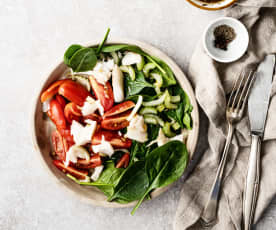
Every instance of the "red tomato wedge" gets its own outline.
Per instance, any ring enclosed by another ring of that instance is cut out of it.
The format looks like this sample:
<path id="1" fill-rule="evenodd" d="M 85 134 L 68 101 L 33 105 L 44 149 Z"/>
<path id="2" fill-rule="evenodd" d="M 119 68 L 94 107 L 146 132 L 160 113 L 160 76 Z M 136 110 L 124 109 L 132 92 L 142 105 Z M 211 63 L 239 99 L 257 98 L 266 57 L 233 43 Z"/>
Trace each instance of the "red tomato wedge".
<path id="1" fill-rule="evenodd" d="M 90 79 L 90 83 L 92 87 L 92 89 L 97 99 L 99 99 L 102 106 L 103 106 L 105 112 L 106 111 L 107 111 L 112 108 L 112 107 L 114 103 L 114 97 L 112 88 L 110 83 L 108 82 L 107 81 L 105 85 L 98 83 L 94 77 L 90 76 L 89 79 Z"/>
<path id="2" fill-rule="evenodd" d="M 83 117 L 83 121 L 88 120 L 92 120 L 97 122 L 101 122 L 102 118 L 101 116 L 95 113 L 91 114 L 88 115 L 84 116 Z"/>
<path id="3" fill-rule="evenodd" d="M 74 176 L 79 179 L 85 179 L 88 174 L 88 172 L 86 171 L 76 169 L 70 166 L 65 166 L 62 161 L 57 160 L 53 160 L 53 164 L 59 169 L 65 173 L 68 173 Z"/>
<path id="4" fill-rule="evenodd" d="M 51 98 L 58 93 L 59 87 L 62 84 L 68 81 L 72 81 L 73 80 L 65 79 L 63 80 L 59 80 L 55 82 L 46 89 L 41 95 L 41 102 L 44 102 Z"/>
<path id="5" fill-rule="evenodd" d="M 121 167 L 127 168 L 128 164 L 129 166 L 130 155 L 129 153 L 125 153 L 121 158 L 117 164 L 116 163 L 116 168 L 123 168 Z"/>
<path id="6" fill-rule="evenodd" d="M 100 154 L 96 154 L 92 156 L 89 161 L 87 161 L 83 159 L 79 159 L 76 165 L 77 168 L 88 169 L 97 167 L 101 165 L 102 165 L 102 160 Z"/>
<path id="7" fill-rule="evenodd" d="M 58 93 L 63 96 L 70 101 L 73 102 L 78 105 L 81 106 L 84 104 L 86 98 L 91 95 L 85 87 L 71 80 L 72 81 L 68 81 L 60 85 L 59 90 L 58 88 Z"/>
<path id="8" fill-rule="evenodd" d="M 56 99 L 61 106 L 64 111 L 65 105 L 66 107 L 66 102 L 64 98 L 62 96 L 58 95 L 56 95 Z"/>
<path id="9" fill-rule="evenodd" d="M 100 122 L 102 121 L 102 117 L 99 115 L 95 113 L 91 113 L 91 114 L 84 116 L 83 117 L 84 122 L 86 120 L 90 120 Z"/>
<path id="10" fill-rule="evenodd" d="M 80 119 L 82 115 L 80 110 L 77 105 L 73 102 L 68 103 L 65 107 L 64 112 L 64 113 L 66 120 L 71 124 L 73 120 L 80 121 Z"/>
<path id="11" fill-rule="evenodd" d="M 52 134 L 52 142 L 54 149 L 55 153 L 56 153 L 60 160 L 65 161 L 66 159 L 66 153 L 69 149 L 74 143 L 69 141 L 57 130 L 54 130 Z"/>
<path id="12" fill-rule="evenodd" d="M 66 127 L 66 121 L 62 107 L 59 102 L 55 99 L 52 99 L 50 102 L 50 108 L 48 112 L 47 113 L 50 118 L 54 123 L 58 129 L 65 129 Z"/>
<path id="13" fill-rule="evenodd" d="M 126 101 L 122 103 L 121 103 L 117 105 L 116 105 L 106 112 L 103 116 L 104 118 L 116 115 L 124 112 L 134 107 L 135 107 L 135 103 L 131 101 Z"/>
<path id="14" fill-rule="evenodd" d="M 108 130 L 119 130 L 128 126 L 129 125 L 129 121 L 127 119 L 131 112 L 132 111 L 126 111 L 126 112 L 110 117 L 105 118 L 101 123 L 101 127 Z"/>
<path id="15" fill-rule="evenodd" d="M 59 158 L 61 160 L 65 161 L 66 157 L 66 146 L 64 146 L 63 138 L 60 133 L 56 130 L 52 133 L 52 142 L 54 149 L 55 152 Z"/>
<path id="16" fill-rule="evenodd" d="M 105 140 L 110 142 L 111 145 L 116 148 L 129 148 L 131 147 L 132 141 L 129 139 L 119 135 L 117 132 L 113 131 L 103 130 L 99 130 L 93 135 L 92 140 L 92 145 L 96 145 L 101 144 L 102 138 L 102 136 L 104 136 Z"/>
<path id="17" fill-rule="evenodd" d="M 65 138 L 69 146 L 69 147 L 74 144 L 74 140 L 72 135 L 71 134 L 70 128 L 65 128 L 67 129 L 60 129 L 58 130 L 62 137 Z"/>

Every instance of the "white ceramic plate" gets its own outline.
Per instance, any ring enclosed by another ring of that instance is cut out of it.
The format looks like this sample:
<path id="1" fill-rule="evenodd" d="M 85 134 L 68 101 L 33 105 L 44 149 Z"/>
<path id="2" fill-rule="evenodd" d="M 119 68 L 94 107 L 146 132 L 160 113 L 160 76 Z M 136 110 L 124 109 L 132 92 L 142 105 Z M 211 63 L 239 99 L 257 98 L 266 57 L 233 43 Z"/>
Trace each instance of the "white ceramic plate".
<path id="1" fill-rule="evenodd" d="M 218 10 L 226 8 L 230 6 L 235 2 L 238 0 L 223 0 L 213 3 L 207 3 L 203 1 L 199 0 L 187 0 L 188 2 L 197 7 L 201 9 L 208 10 Z"/>
<path id="2" fill-rule="evenodd" d="M 249 36 L 247 30 L 243 24 L 238 20 L 230 17 L 224 17 L 217 19 L 209 24 L 204 34 L 203 41 L 204 48 L 208 55 L 213 59 L 219 62 L 221 62 L 226 63 L 235 61 L 242 57 L 242 56 L 246 51 L 248 46 L 249 40 Z M 233 41 L 228 44 L 228 48 L 226 51 L 215 47 L 214 44 L 215 37 L 214 36 L 214 31 L 216 27 L 223 24 L 227 25 L 231 27 L 235 30 L 236 36 L 236 37 Z"/>
<path id="3" fill-rule="evenodd" d="M 45 119 L 45 115 L 42 111 L 42 106 L 40 100 L 40 94 L 53 82 L 60 78 L 62 74 L 67 68 L 64 63 L 60 63 L 49 75 L 42 83 L 39 87 L 39 91 L 36 97 L 33 111 L 31 119 L 32 121 L 31 125 L 34 148 L 36 149 L 41 158 L 46 170 L 51 174 L 50 178 L 55 178 L 58 183 L 79 197 L 79 199 L 96 205 L 108 207 L 125 207 L 134 206 L 137 202 L 133 202 L 126 204 L 121 204 L 114 202 L 108 202 L 106 196 L 99 190 L 95 187 L 85 186 L 81 186 L 72 181 L 52 164 L 52 158 L 49 156 L 52 151 L 50 134 L 53 129 L 53 126 L 49 120 L 50 119 Z M 191 159 L 195 149 L 198 137 L 199 121 L 199 115 L 196 100 L 191 86 L 185 75 L 172 59 L 156 48 L 150 45 L 137 41 L 124 39 L 113 41 L 108 44 L 131 44 L 136 45 L 143 49 L 145 52 L 158 57 L 167 63 L 171 68 L 180 84 L 188 95 L 193 106 L 192 116 L 193 122 L 193 128 L 189 133 L 187 141 L 187 147 L 190 159 Z M 151 197 L 154 198 L 158 196 L 169 188 L 169 186 L 163 188 L 157 189 L 151 193 Z M 98 43 L 92 43 L 88 46 L 94 46 Z"/>

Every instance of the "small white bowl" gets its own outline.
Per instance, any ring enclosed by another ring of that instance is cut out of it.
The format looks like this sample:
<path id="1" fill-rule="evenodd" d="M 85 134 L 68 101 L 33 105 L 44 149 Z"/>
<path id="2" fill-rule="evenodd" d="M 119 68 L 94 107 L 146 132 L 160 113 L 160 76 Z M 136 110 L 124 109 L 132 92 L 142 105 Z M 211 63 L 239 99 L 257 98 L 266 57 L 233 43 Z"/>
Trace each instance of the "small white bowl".
<path id="1" fill-rule="evenodd" d="M 249 37 L 248 32 L 246 28 L 239 20 L 229 17 L 223 17 L 218 19 L 217 19 L 209 24 L 204 34 L 203 41 L 204 48 L 208 55 L 213 59 L 219 62 L 227 63 L 235 61 L 242 57 L 245 52 L 246 52 L 248 45 L 249 41 Z M 226 51 L 215 47 L 214 44 L 215 37 L 214 36 L 214 31 L 216 27 L 222 25 L 227 25 L 233 28 L 236 34 L 236 36 L 234 40 L 228 44 L 227 50 Z"/>

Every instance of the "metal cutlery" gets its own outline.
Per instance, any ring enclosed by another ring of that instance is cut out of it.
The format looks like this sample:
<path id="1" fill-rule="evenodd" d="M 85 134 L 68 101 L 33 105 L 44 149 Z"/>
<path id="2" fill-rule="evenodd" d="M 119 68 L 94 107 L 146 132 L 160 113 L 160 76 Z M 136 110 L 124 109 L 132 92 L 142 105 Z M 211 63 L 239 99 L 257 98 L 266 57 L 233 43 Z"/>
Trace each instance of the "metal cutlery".
<path id="1" fill-rule="evenodd" d="M 216 175 L 215 180 L 212 187 L 209 199 L 201 216 L 201 224 L 206 227 L 214 225 L 216 223 L 217 213 L 217 209 L 219 197 L 219 193 L 226 162 L 228 155 L 229 149 L 231 142 L 234 129 L 237 122 L 241 120 L 251 86 L 255 75 L 253 70 L 249 69 L 250 70 L 244 70 L 236 80 L 231 93 L 227 106 L 226 113 L 226 117 L 228 125 L 228 132 L 226 141 L 223 153 L 220 162 Z"/>
<path id="2" fill-rule="evenodd" d="M 256 73 L 256 78 L 255 82 L 252 87 L 248 102 L 248 109 L 252 140 L 250 153 L 249 158 L 247 177 L 245 187 L 243 203 L 243 213 L 244 229 L 249 230 L 251 226 L 254 219 L 254 214 L 258 193 L 259 188 L 260 172 L 260 158 L 261 140 L 263 136 L 264 132 L 267 113 L 268 109 L 273 76 L 275 68 L 275 55 L 267 55 L 264 60 L 259 66 Z"/>

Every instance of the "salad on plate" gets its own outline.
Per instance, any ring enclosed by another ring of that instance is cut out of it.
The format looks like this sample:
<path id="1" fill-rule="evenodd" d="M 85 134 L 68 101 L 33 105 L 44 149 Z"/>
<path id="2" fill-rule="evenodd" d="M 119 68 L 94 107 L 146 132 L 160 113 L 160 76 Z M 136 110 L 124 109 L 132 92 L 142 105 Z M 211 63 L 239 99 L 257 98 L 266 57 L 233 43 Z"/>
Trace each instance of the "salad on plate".
<path id="1" fill-rule="evenodd" d="M 188 154 L 185 143 L 190 129 L 192 129 L 192 122 L 191 113 L 193 108 L 188 97 L 175 78 L 173 72 L 165 62 L 156 57 L 150 55 L 137 46 L 126 44 L 105 44 L 109 31 L 108 30 L 101 44 L 96 47 L 85 47 L 76 44 L 69 46 L 64 55 L 64 62 L 68 67 L 61 78 L 50 85 L 41 95 L 42 108 L 55 126 L 51 139 L 53 147 L 53 164 L 75 182 L 84 186 L 95 186 L 105 194 L 110 202 L 128 203 L 134 201 L 138 201 L 131 214 L 133 215 L 144 199 L 150 199 L 150 192 L 155 189 L 169 185 L 181 177 L 186 167 L 188 159 Z"/>

